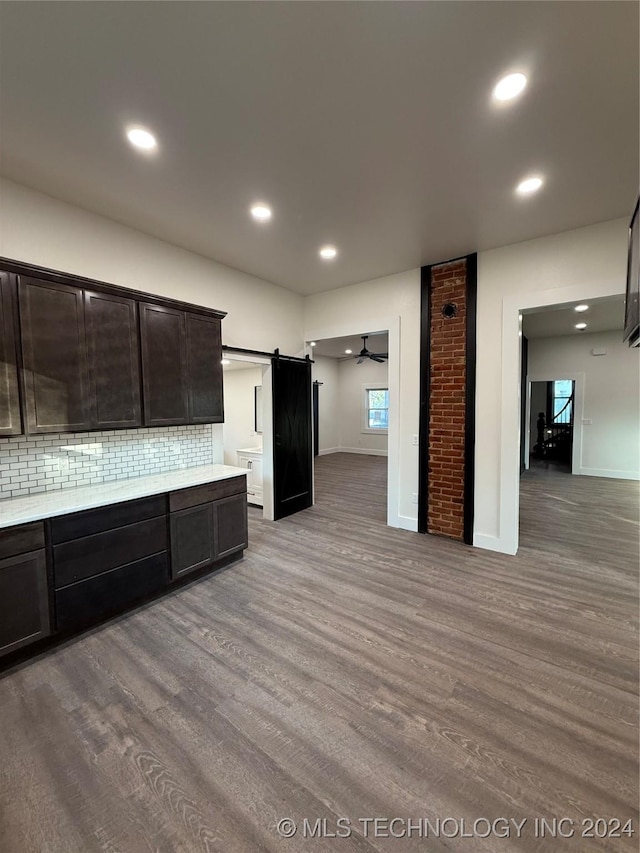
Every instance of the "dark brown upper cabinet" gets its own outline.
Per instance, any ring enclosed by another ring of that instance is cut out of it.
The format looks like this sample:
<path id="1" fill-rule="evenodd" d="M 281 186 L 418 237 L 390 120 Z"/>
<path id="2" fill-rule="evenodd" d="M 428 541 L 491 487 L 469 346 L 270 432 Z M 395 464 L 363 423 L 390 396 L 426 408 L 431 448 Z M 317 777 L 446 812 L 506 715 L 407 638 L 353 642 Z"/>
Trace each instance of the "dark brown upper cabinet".
<path id="1" fill-rule="evenodd" d="M 15 277 L 5 272 L 0 272 L 0 436 L 19 435 L 23 432 L 20 404 L 18 374 L 17 326 L 17 298 Z"/>
<path id="2" fill-rule="evenodd" d="M 184 311 L 148 303 L 141 303 L 139 307 L 142 351 L 142 364 L 144 415 L 145 426 L 157 426 L 183 424 L 189 423 L 188 414 L 186 327 Z"/>
<path id="3" fill-rule="evenodd" d="M 142 346 L 142 366 L 145 426 L 157 426 L 175 424 L 218 423 L 223 421 L 222 366 L 221 332 L 219 319 L 148 303 L 140 303 L 140 319 Z"/>
<path id="4" fill-rule="evenodd" d="M 199 315 L 186 313 L 186 327 L 189 419 L 190 423 L 220 423 L 224 421 L 223 402 L 223 382 L 221 336 L 221 320 Z"/>
<path id="5" fill-rule="evenodd" d="M 224 312 L 4 259 L 0 261 L 0 435 L 87 431 L 132 427 L 219 423 L 223 421 L 221 322 Z"/>
<path id="6" fill-rule="evenodd" d="M 141 421 L 139 350 L 135 301 L 112 294 L 89 291 L 49 281 L 21 278 L 20 295 L 27 433 L 67 432 L 140 426 Z"/>
<path id="7" fill-rule="evenodd" d="M 90 430 L 92 425 L 83 297 L 82 289 L 43 280 L 22 277 L 19 291 L 27 433 L 42 433 Z"/>
<path id="8" fill-rule="evenodd" d="M 91 397 L 91 417 L 93 429 L 111 429 L 140 426 L 142 422 L 140 385 L 139 346 L 136 301 L 107 293 L 85 291 L 85 315 Z"/>

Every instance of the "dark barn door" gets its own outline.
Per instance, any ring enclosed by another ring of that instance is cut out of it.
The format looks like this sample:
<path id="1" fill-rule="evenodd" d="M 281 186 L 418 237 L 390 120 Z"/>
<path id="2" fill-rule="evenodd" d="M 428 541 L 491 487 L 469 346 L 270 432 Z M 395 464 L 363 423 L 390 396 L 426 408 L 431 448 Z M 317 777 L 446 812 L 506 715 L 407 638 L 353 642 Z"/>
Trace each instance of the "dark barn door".
<path id="1" fill-rule="evenodd" d="M 312 506 L 312 446 L 311 363 L 277 358 L 272 359 L 273 388 L 274 456 L 274 516 L 277 520 Z"/>
<path id="2" fill-rule="evenodd" d="M 522 474 L 526 468 L 526 433 L 529 428 L 529 424 L 527 424 L 526 416 L 528 365 L 528 339 L 522 334 L 521 343 L 521 414 L 520 437 L 520 473 Z"/>
<path id="3" fill-rule="evenodd" d="M 315 380 L 312 387 L 313 393 L 313 454 L 315 458 L 319 455 L 319 387 L 322 383 Z"/>

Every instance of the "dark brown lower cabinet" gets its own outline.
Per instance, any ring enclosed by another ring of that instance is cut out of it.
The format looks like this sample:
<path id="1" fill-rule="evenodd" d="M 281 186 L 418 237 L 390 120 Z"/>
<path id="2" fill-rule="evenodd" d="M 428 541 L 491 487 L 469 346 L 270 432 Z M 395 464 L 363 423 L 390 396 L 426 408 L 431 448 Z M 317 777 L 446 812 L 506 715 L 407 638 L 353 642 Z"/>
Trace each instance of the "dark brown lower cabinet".
<path id="1" fill-rule="evenodd" d="M 0 655 L 4 655 L 45 637 L 50 634 L 49 605 L 45 551 L 40 550 L 16 555 L 0 560 Z"/>
<path id="2" fill-rule="evenodd" d="M 163 592 L 171 583 L 199 569 L 214 569 L 241 555 L 248 543 L 246 477 L 237 476 L 163 494 L 141 498 L 53 518 L 0 529 L 0 658 L 57 632 L 64 635 L 92 626 L 109 617 L 121 613 Z M 12 657 L 6 657 L 3 666 L 11 665 Z"/>
<path id="3" fill-rule="evenodd" d="M 246 548 L 248 544 L 247 513 L 247 501 L 246 492 L 217 501 L 213 504 L 214 522 L 215 559 L 221 559 Z"/>
<path id="4" fill-rule="evenodd" d="M 215 559 L 214 527 L 213 506 L 211 502 L 183 510 L 171 514 L 170 523 L 170 528 L 172 567 L 172 578 L 177 579 L 185 574 L 204 567 L 212 563 Z"/>
<path id="5" fill-rule="evenodd" d="M 113 614 L 120 612 L 162 590 L 169 582 L 167 544 L 166 496 L 158 496 L 81 512 L 51 521 L 50 532 L 52 551 L 57 630 L 65 632 L 87 626 Z"/>
<path id="6" fill-rule="evenodd" d="M 215 563 L 245 549 L 248 545 L 247 524 L 247 498 L 245 485 L 243 492 L 175 511 L 170 514 L 170 524 L 172 579 L 178 579 L 184 575 Z"/>
<path id="7" fill-rule="evenodd" d="M 159 592 L 168 584 L 168 560 L 166 552 L 163 552 L 108 571 L 86 580 L 79 581 L 56 591 L 55 595 L 56 607 L 56 624 L 59 631 L 68 631 L 75 630 L 94 624 L 111 615 L 122 612 L 128 608 Z"/>

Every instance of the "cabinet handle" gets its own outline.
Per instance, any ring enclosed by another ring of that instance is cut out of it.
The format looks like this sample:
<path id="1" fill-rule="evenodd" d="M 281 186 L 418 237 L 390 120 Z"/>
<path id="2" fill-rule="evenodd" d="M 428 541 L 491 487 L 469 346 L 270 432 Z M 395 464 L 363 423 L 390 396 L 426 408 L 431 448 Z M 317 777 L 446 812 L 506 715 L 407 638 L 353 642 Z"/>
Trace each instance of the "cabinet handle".
<path id="1" fill-rule="evenodd" d="M 248 460 L 247 464 L 249 469 L 252 469 L 252 464 L 253 464 L 251 460 Z"/>

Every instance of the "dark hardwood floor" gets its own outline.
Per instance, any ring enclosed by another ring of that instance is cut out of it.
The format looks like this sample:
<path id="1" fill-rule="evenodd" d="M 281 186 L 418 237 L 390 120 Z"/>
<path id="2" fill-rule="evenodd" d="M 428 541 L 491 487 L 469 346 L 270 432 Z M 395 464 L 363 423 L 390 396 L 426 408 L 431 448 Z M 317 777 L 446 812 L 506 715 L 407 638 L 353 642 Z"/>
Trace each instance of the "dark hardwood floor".
<path id="1" fill-rule="evenodd" d="M 283 851 L 414 851 L 475 853 L 509 851 L 633 851 L 637 850 L 638 755 L 638 484 L 533 471 L 522 478 L 522 552 L 514 558 L 473 549 L 451 541 L 385 528 L 386 459 L 339 454 L 316 460 L 317 506 L 275 524 L 264 523 L 258 510 L 250 509 L 250 547 L 244 561 L 37 659 L 0 679 L 0 850 L 7 853 L 159 853 Z M 520 837 L 462 837 L 450 821 L 441 837 L 384 838 L 371 824 L 365 838 L 360 818 L 464 819 L 466 834 L 476 819 L 527 818 Z M 583 819 L 634 819 L 634 838 L 583 838 Z M 351 838 L 302 838 L 303 818 L 326 818 L 329 831 L 339 816 L 351 819 Z M 536 837 L 534 818 L 574 820 L 572 838 Z M 299 823 L 298 835 L 280 838 L 275 826 L 287 816 Z"/>

